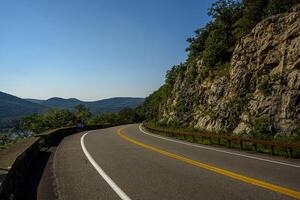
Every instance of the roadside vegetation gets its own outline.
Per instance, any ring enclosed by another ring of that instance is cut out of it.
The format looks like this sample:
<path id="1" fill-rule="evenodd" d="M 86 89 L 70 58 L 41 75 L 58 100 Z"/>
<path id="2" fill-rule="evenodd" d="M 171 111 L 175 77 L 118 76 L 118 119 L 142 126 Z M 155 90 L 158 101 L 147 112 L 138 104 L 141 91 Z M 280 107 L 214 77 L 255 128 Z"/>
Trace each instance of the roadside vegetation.
<path id="1" fill-rule="evenodd" d="M 0 133 L 0 149 L 6 148 L 20 139 L 31 137 L 48 130 L 60 128 L 65 127 L 77 126 L 94 125 L 121 124 L 141 122 L 142 118 L 136 113 L 135 109 L 129 108 L 125 108 L 118 112 L 114 113 L 104 113 L 96 116 L 92 116 L 91 111 L 85 106 L 80 104 L 74 107 L 74 111 L 70 111 L 66 109 L 52 109 L 42 114 L 35 113 L 17 120 L 13 120 L 13 127 L 9 129 L 6 133 Z"/>
<path id="2" fill-rule="evenodd" d="M 13 128 L 9 129 L 6 133 L 0 134 L 0 149 L 4 147 L 20 138 L 33 136 L 48 130 L 62 127 L 75 126 L 79 124 L 94 125 L 124 123 L 133 123 L 143 121 L 158 123 L 162 117 L 161 108 L 166 102 L 171 95 L 177 80 L 181 80 L 186 77 L 192 82 L 196 80 L 200 81 L 207 78 L 214 79 L 214 77 L 228 74 L 230 67 L 230 61 L 235 45 L 243 36 L 247 35 L 256 24 L 267 17 L 276 14 L 285 12 L 300 1 L 297 0 L 217 0 L 208 10 L 208 14 L 213 19 L 203 27 L 196 30 L 194 36 L 187 39 L 189 44 L 186 49 L 188 57 L 183 63 L 173 66 L 167 72 L 165 78 L 165 83 L 156 91 L 146 98 L 143 104 L 136 109 L 126 108 L 116 113 L 104 113 L 97 116 L 93 116 L 88 108 L 83 105 L 76 106 L 73 111 L 62 109 L 53 109 L 41 114 L 33 114 L 22 118 L 13 122 Z M 253 131 L 252 136 L 258 138 L 267 136 L 259 134 L 262 132 L 273 134 L 268 128 L 268 123 L 263 119 L 256 119 L 259 120 L 253 123 L 257 125 Z M 265 79 L 260 88 L 261 92 L 267 95 L 269 93 L 268 84 L 269 79 Z M 169 128 L 184 128 L 180 122 L 175 121 L 167 124 Z M 180 102 L 176 108 L 168 108 L 169 110 L 176 109 L 185 112 L 189 108 Z M 195 65 L 201 60 L 205 68 L 198 72 Z M 300 135 L 298 131 L 293 139 L 295 141 L 300 141 Z M 159 126 L 165 126 L 166 124 L 160 122 Z M 238 105 L 243 103 L 245 101 L 239 101 Z M 284 138 L 277 138 L 283 141 Z M 197 101 L 196 97 L 193 101 Z M 237 108 L 239 113 L 239 105 Z"/>
<path id="3" fill-rule="evenodd" d="M 150 122 L 144 122 L 144 128 L 153 133 L 161 135 L 165 137 L 169 137 L 188 142 L 193 143 L 208 145 L 222 146 L 224 147 L 243 150 L 246 151 L 255 151 L 261 153 L 287 157 L 300 158 L 300 149 L 299 148 L 284 147 L 276 144 L 289 143 L 295 145 L 300 145 L 300 137 L 299 130 L 295 131 L 298 133 L 293 136 L 288 138 L 284 137 L 279 137 L 274 140 L 265 133 L 264 136 L 254 137 L 250 135 L 235 136 L 229 135 L 225 132 L 219 132 L 218 134 L 202 129 L 197 129 L 188 127 L 176 126 L 170 128 L 170 126 L 165 126 L 165 124 Z M 260 133 L 264 130 L 266 130 L 266 122 L 263 118 L 257 121 L 257 126 L 253 134 Z"/>

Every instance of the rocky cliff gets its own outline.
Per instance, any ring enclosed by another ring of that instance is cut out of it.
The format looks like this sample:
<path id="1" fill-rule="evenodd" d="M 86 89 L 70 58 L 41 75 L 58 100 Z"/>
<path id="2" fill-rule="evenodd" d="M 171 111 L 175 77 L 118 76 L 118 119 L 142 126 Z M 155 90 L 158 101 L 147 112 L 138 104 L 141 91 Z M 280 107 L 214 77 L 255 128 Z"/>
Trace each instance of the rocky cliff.
<path id="1" fill-rule="evenodd" d="M 196 65 L 188 65 L 183 75 L 178 75 L 172 90 L 172 94 L 168 97 L 167 101 L 159 106 L 159 121 L 167 123 L 179 123 L 185 126 L 207 129 L 213 131 L 231 131 L 237 134 L 248 133 L 262 126 L 268 131 L 281 134 L 288 134 L 300 128 L 300 6 L 292 8 L 289 12 L 269 17 L 257 24 L 252 31 L 238 42 L 233 52 L 230 65 L 226 68 L 212 72 L 207 72 L 201 59 L 197 60 Z M 207 75 L 203 77 L 204 73 L 210 73 Z"/>

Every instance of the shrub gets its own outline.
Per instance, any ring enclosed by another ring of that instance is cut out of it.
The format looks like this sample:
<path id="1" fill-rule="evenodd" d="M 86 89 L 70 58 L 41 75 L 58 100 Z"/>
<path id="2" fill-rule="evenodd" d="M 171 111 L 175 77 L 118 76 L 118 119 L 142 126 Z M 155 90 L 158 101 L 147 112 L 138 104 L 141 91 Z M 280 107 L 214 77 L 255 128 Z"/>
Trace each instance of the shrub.
<path id="1" fill-rule="evenodd" d="M 259 91 L 265 96 L 267 96 L 271 95 L 271 88 L 270 88 L 271 86 L 269 82 L 270 82 L 269 78 L 270 79 L 268 75 L 267 77 L 264 78 L 260 83 L 258 87 Z"/>
<path id="2" fill-rule="evenodd" d="M 252 122 L 252 127 L 253 127 L 251 132 L 249 133 L 254 137 L 260 139 L 273 139 L 274 137 L 275 131 L 270 121 L 267 117 L 261 116 L 259 117 L 254 119 L 253 124 Z"/>

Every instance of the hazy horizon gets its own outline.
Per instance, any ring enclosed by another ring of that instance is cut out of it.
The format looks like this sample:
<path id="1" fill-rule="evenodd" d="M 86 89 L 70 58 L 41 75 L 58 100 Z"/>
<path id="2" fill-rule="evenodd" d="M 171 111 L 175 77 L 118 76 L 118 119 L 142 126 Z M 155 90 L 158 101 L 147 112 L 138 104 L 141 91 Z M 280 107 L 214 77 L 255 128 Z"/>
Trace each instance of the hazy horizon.
<path id="1" fill-rule="evenodd" d="M 194 0 L 186 1 L 137 1 L 87 1 L 78 0 L 70 1 L 43 1 L 32 0 L 28 1 L 1 1 L 0 24 L 2 28 L 0 36 L 1 47 L 0 52 L 0 65 L 2 76 L 0 80 L 0 91 L 23 98 L 46 99 L 53 97 L 70 98 L 75 98 L 86 101 L 90 101 L 115 97 L 146 97 L 155 90 L 163 83 L 165 73 L 171 66 L 185 61 L 186 57 L 187 38 L 193 36 L 194 30 L 204 26 L 210 19 L 207 15 L 207 9 L 213 1 L 198 1 Z"/>
<path id="2" fill-rule="evenodd" d="M 134 96 L 116 96 L 106 97 L 98 99 L 91 99 L 93 100 L 86 99 L 82 99 L 74 97 L 64 97 L 54 96 L 47 98 L 43 99 L 27 97 L 21 97 L 11 93 L 3 91 L 0 91 L 1 92 L 14 96 L 19 97 L 17 98 L 28 99 L 43 100 L 47 100 L 53 98 L 70 99 L 76 99 L 81 101 L 90 102 L 100 100 L 102 100 L 116 98 L 144 98 L 146 97 Z"/>
<path id="3" fill-rule="evenodd" d="M 47 99 L 36 99 L 37 100 L 47 100 L 51 98 L 55 98 L 70 99 L 76 99 L 81 101 L 90 102 L 100 100 L 102 100 L 116 98 L 144 98 L 146 97 L 131 96 L 117 96 L 109 97 L 105 98 L 107 97 L 100 99 L 88 100 L 76 98 L 72 97 L 66 98 L 54 96 L 55 97 L 51 97 Z M 22 98 L 25 99 L 34 99 L 36 98 Z"/>

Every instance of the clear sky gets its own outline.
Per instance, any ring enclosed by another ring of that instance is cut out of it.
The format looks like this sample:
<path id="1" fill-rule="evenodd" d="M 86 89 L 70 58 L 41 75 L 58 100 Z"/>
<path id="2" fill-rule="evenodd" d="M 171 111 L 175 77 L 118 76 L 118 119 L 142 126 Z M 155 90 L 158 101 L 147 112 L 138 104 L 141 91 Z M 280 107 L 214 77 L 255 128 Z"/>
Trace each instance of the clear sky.
<path id="1" fill-rule="evenodd" d="M 84 100 L 93 100 L 118 96 L 146 97 L 163 83 L 165 73 L 172 65 L 180 63 L 186 59 L 185 49 L 187 45 L 186 39 L 193 35 L 195 29 L 204 26 L 209 20 L 207 9 L 213 1 L 209 0 L 0 0 L 0 90 L 24 98 L 32 98 L 45 99 L 56 96 L 66 98 L 74 97 Z"/>

